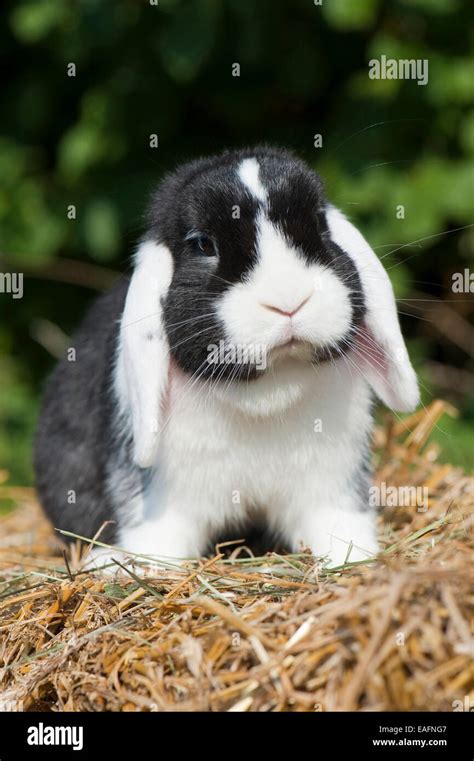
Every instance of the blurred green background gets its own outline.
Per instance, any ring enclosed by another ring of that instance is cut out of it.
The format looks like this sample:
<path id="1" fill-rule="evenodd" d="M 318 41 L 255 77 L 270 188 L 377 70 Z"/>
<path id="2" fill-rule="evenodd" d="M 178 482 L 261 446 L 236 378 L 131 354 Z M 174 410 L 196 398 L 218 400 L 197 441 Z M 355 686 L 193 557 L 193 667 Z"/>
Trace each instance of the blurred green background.
<path id="1" fill-rule="evenodd" d="M 264 141 L 292 148 L 324 175 L 328 196 L 357 222 L 389 269 L 395 287 L 404 331 L 423 386 L 424 402 L 438 395 L 453 402 L 461 413 L 457 420 L 443 419 L 436 432 L 445 459 L 470 467 L 474 464 L 474 293 L 452 293 L 452 273 L 474 268 L 474 114 L 473 3 L 456 0 L 322 0 L 220 0 L 18 0 L 3 2 L 4 22 L 0 33 L 2 132 L 0 140 L 0 272 L 24 272 L 24 296 L 20 301 L 0 293 L 0 467 L 9 471 L 12 483 L 31 483 L 30 450 L 42 384 L 64 342 L 97 292 L 113 281 L 115 271 L 123 271 L 143 226 L 142 214 L 148 195 L 164 171 L 186 159 L 228 147 Z M 367 61 L 381 56 L 429 59 L 429 82 L 426 87 L 409 80 L 370 80 Z M 151 134 L 158 134 L 158 148 L 149 147 Z M 76 219 L 68 219 L 68 206 L 76 206 Z M 405 206 L 405 219 L 397 219 L 397 206 Z M 76 77 L 67 76 L 70 62 L 76 65 Z M 314 135 L 322 134 L 322 147 L 314 147 Z M 231 76 L 234 63 L 240 64 L 240 77 Z"/>

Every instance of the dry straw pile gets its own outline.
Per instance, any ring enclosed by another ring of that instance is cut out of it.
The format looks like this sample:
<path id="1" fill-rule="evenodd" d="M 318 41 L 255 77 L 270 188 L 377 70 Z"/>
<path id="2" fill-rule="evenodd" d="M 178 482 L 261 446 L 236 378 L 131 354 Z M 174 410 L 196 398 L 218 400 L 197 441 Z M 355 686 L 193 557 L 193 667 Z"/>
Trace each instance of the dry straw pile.
<path id="1" fill-rule="evenodd" d="M 385 508 L 379 524 L 383 551 L 377 561 L 329 571 L 307 554 L 253 558 L 238 544 L 229 560 L 220 555 L 180 567 L 162 564 L 144 577 L 134 572 L 147 561 L 137 558 L 134 565 L 111 576 L 100 572 L 82 572 L 78 545 L 66 565 L 58 539 L 40 515 L 30 490 L 2 486 L 0 496 L 13 496 L 19 507 L 0 521 L 0 700 L 24 710 L 124 711 L 209 710 L 215 711 L 450 710 L 466 703 L 474 684 L 472 616 L 473 590 L 472 536 L 474 497 L 474 480 L 451 466 L 437 463 L 438 450 L 428 437 L 444 413 L 453 411 L 440 401 L 402 423 L 392 420 L 376 436 L 379 481 L 388 484 L 427 487 L 430 501 L 425 512 L 415 506 Z"/>

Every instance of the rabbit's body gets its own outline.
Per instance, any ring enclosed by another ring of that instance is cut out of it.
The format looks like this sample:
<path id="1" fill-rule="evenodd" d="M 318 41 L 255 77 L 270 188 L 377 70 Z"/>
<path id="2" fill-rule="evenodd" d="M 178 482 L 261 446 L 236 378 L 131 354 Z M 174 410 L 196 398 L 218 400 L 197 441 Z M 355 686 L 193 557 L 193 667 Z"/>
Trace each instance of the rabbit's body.
<path id="1" fill-rule="evenodd" d="M 417 402 L 417 387 L 399 330 L 392 290 L 383 268 L 362 237 L 344 217 L 324 201 L 319 178 L 286 152 L 259 148 L 252 152 L 233 152 L 185 166 L 165 180 L 152 208 L 150 232 L 140 246 L 133 274 L 96 302 L 74 341 L 75 362 L 64 360 L 54 373 L 47 392 L 36 447 L 36 465 L 40 497 L 57 527 L 91 538 L 106 520 L 111 522 L 102 537 L 136 553 L 182 558 L 203 554 L 223 534 L 240 537 L 257 524 L 295 552 L 303 545 L 337 563 L 360 558 L 377 551 L 373 508 L 369 507 L 372 388 L 389 405 L 408 410 Z M 231 354 L 215 358 L 216 347 L 223 345 Z M 243 356 L 235 350 L 242 346 L 255 352 Z M 255 348 L 263 349 L 263 363 L 257 362 Z"/>
<path id="2" fill-rule="evenodd" d="M 230 401 L 210 395 L 207 386 L 198 383 L 188 389 L 189 382 L 176 367 L 171 370 L 169 405 L 173 412 L 163 426 L 159 461 L 153 477 L 133 505 L 135 526 L 128 526 L 120 537 L 120 544 L 134 551 L 178 557 L 196 556 L 208 549 L 209 537 L 218 537 L 227 533 L 237 538 L 244 535 L 251 522 L 258 521 L 296 552 L 304 541 L 318 554 L 324 555 L 332 549 L 332 557 L 343 561 L 348 551 L 351 531 L 348 521 L 357 520 L 362 549 L 376 549 L 372 513 L 367 503 L 369 473 L 367 468 L 369 435 L 372 422 L 370 392 L 363 380 L 353 384 L 349 376 L 351 371 L 343 361 L 315 369 L 291 360 L 275 369 L 271 384 L 264 389 L 265 377 L 256 381 L 244 391 L 255 402 L 253 415 L 239 408 L 239 399 Z M 320 521 L 333 523 L 333 540 L 320 529 Z M 360 556 L 355 548 L 351 557 Z M 362 537 L 361 524 L 367 527 Z"/>
<path id="3" fill-rule="evenodd" d="M 55 526 L 91 539 L 106 521 L 115 521 L 103 529 L 100 537 L 105 541 L 115 541 L 118 536 L 115 512 L 115 499 L 108 490 L 109 475 L 115 472 L 116 458 L 126 445 L 120 430 L 114 393 L 114 371 L 119 331 L 119 322 L 124 306 L 129 280 L 125 279 L 95 302 L 71 342 L 71 351 L 61 360 L 48 381 L 35 443 L 35 459 L 36 483 L 42 503 Z"/>

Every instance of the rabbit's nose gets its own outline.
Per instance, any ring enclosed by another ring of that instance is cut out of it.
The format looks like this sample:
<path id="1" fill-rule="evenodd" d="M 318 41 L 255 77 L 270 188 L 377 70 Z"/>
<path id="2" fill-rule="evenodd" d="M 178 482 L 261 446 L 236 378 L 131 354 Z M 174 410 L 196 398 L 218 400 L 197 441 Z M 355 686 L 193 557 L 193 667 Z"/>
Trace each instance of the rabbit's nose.
<path id="1" fill-rule="evenodd" d="M 290 317 L 294 316 L 308 301 L 311 294 L 310 293 L 303 301 L 302 300 L 298 306 L 291 310 L 284 309 L 276 306 L 263 303 L 261 305 L 265 308 L 271 311 Z"/>

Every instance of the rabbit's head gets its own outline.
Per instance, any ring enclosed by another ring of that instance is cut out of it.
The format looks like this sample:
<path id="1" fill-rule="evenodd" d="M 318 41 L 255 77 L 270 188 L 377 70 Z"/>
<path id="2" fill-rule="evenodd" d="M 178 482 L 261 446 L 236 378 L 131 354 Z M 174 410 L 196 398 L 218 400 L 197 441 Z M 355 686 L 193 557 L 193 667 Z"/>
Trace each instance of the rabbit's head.
<path id="1" fill-rule="evenodd" d="M 215 387 L 252 382 L 273 371 L 279 362 L 318 363 L 345 359 L 364 375 L 379 397 L 391 407 L 403 410 L 412 409 L 419 399 L 416 381 L 400 331 L 391 284 L 381 264 L 359 232 L 325 200 L 320 177 L 288 152 L 264 147 L 246 151 L 233 151 L 185 165 L 164 179 L 151 204 L 149 232 L 140 246 L 122 320 L 120 350 L 124 366 L 125 388 L 133 420 L 136 462 L 145 467 L 154 461 L 160 426 L 160 407 L 166 392 L 171 358 L 194 382 L 211 381 Z"/>

